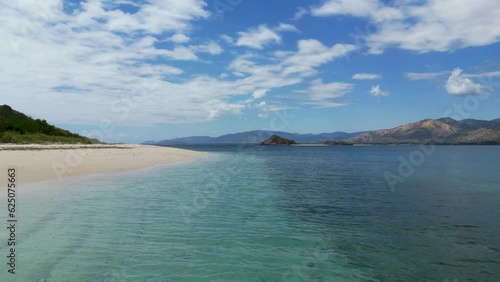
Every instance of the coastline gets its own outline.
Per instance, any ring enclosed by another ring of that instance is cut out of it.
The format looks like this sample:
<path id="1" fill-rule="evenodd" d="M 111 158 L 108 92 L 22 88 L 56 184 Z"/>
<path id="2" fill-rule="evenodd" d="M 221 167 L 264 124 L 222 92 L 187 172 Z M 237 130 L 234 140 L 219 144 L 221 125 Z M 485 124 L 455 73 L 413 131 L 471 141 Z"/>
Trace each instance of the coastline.
<path id="1" fill-rule="evenodd" d="M 58 145 L 44 145 L 34 144 L 26 145 L 0 144 L 0 169 L 6 172 L 8 168 L 15 168 L 18 175 L 17 183 L 22 184 L 29 184 L 54 180 L 62 181 L 79 176 L 113 174 L 136 170 L 152 168 L 164 165 L 186 162 L 205 157 L 207 153 L 167 147 L 140 145 L 119 144 L 79 145 L 68 144 Z"/>

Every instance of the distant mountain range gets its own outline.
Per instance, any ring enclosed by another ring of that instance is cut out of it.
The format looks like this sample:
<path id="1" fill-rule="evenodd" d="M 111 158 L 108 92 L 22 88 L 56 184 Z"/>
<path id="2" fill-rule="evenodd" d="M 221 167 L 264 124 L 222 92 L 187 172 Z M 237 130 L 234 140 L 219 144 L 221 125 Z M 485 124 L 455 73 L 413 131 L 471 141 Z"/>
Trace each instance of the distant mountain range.
<path id="1" fill-rule="evenodd" d="M 324 143 L 327 141 L 344 141 L 345 143 L 360 144 L 478 144 L 500 144 L 500 119 L 490 120 L 492 121 L 468 119 L 458 121 L 451 118 L 442 118 L 440 119 L 427 119 L 412 123 L 407 124 L 390 129 L 350 133 L 343 132 L 339 132 L 315 134 L 303 134 L 275 131 L 251 131 L 239 133 L 223 135 L 218 137 L 200 136 L 195 136 L 165 140 L 157 142 L 151 141 L 146 142 L 147 144 L 162 145 L 183 145 L 206 144 L 229 144 L 252 143 L 257 144 L 267 139 L 273 135 L 277 135 L 283 138 L 293 140 L 298 143 Z"/>
<path id="2" fill-rule="evenodd" d="M 200 136 L 195 136 L 165 140 L 157 142 L 151 141 L 145 142 L 145 144 L 162 145 L 183 145 L 206 144 L 239 144 L 243 143 L 258 144 L 273 135 L 277 135 L 283 138 L 293 140 L 298 143 L 322 143 L 328 140 L 343 140 L 361 135 L 366 132 L 347 133 L 341 132 L 314 134 L 304 134 L 292 133 L 277 131 L 255 130 L 257 131 L 251 131 L 239 133 L 223 135 L 218 137 Z"/>
<path id="3" fill-rule="evenodd" d="M 418 144 L 500 144 L 500 119 L 491 120 L 491 121 L 468 119 L 458 121 L 451 118 L 442 118 L 437 120 L 431 119 L 427 119 L 397 127 L 390 129 L 373 131 L 351 138 L 344 140 L 350 143 L 387 144 L 403 144 L 407 143 Z"/>

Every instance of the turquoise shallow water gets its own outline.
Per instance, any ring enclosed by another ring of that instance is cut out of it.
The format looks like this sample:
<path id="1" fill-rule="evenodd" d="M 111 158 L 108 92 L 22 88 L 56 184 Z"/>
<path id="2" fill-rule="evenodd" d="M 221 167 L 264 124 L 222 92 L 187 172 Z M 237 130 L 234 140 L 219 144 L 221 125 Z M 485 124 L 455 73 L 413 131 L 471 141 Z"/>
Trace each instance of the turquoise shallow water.
<path id="1" fill-rule="evenodd" d="M 27 187 L 19 196 L 17 266 L 16 276 L 7 274 L 6 244 L 0 244 L 1 264 L 0 281 L 454 281 L 500 281 L 500 146 L 440 146 L 430 153 L 416 146 L 394 147 L 277 147 L 199 146 L 190 148 L 213 153 L 210 158 L 196 162 L 106 177 L 90 178 L 86 180 L 43 184 L 47 187 Z M 6 242 L 8 234 L 2 227 L 0 242 Z M 7 211 L 0 213 L 0 223 L 5 224 Z M 401 167 L 402 159 L 412 163 L 411 168 Z M 387 182 L 387 175 L 398 182 L 391 186 Z M 5 204 L 5 195 L 1 195 L 0 200 Z"/>

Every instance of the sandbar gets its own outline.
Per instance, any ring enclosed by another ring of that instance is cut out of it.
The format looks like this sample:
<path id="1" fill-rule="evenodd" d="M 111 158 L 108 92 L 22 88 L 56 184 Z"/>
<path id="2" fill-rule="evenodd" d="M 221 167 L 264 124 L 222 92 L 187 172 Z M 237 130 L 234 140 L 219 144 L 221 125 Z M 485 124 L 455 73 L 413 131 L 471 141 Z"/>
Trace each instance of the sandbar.
<path id="1" fill-rule="evenodd" d="M 53 180 L 63 180 L 71 177 L 95 174 L 104 174 L 128 171 L 153 167 L 161 165 L 188 161 L 205 157 L 207 153 L 174 148 L 144 145 L 114 144 L 82 145 L 53 145 L 22 145 L 0 144 L 0 167 L 2 175 L 0 179 L 6 180 L 8 168 L 16 168 L 16 181 L 22 184 Z M 6 183 L 0 183 L 0 187 L 6 186 Z"/>

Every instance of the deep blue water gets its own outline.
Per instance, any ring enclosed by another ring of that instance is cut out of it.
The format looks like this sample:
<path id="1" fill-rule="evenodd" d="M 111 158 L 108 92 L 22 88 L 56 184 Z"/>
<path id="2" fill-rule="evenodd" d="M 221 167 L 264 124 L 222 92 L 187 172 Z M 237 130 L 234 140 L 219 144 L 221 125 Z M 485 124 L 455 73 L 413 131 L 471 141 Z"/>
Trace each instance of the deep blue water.
<path id="1" fill-rule="evenodd" d="M 195 162 L 112 176 L 55 184 L 45 184 L 47 188 L 30 187 L 26 193 L 20 195 L 19 268 L 15 280 L 6 274 L 6 265 L 1 270 L 0 281 L 454 281 L 500 281 L 500 146 L 439 146 L 434 148 L 413 146 L 385 146 L 363 147 L 343 146 L 321 147 L 191 146 L 185 148 L 211 152 L 209 158 Z M 1 245 L 0 254 L 7 254 L 6 246 Z M 1 233 L 1 241 L 6 242 L 7 234 Z M 6 222 L 2 212 L 0 222 Z"/>

